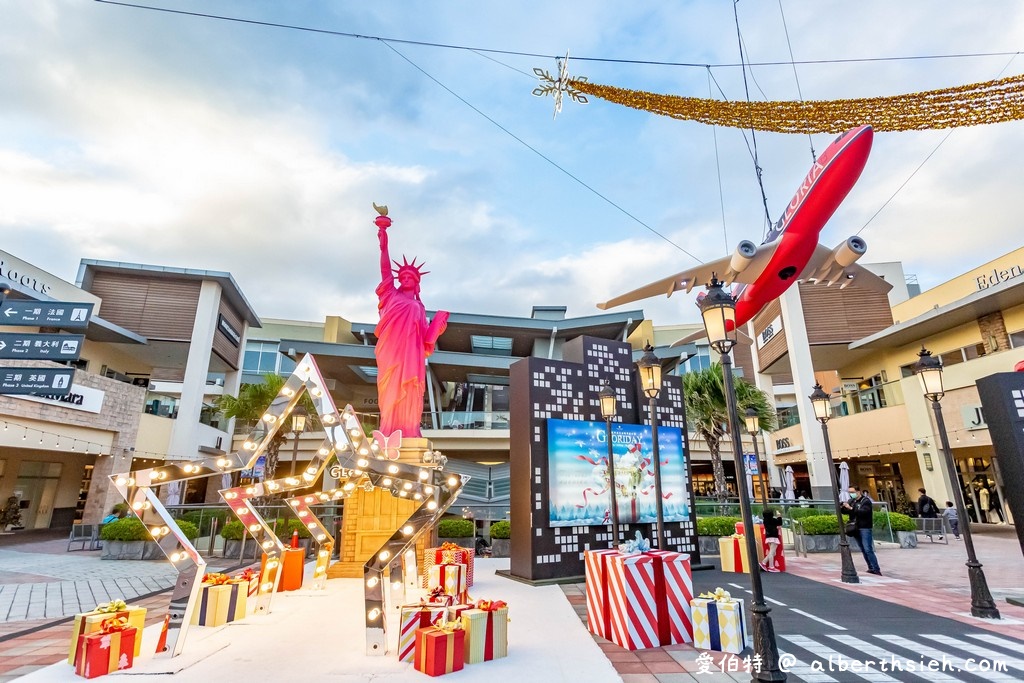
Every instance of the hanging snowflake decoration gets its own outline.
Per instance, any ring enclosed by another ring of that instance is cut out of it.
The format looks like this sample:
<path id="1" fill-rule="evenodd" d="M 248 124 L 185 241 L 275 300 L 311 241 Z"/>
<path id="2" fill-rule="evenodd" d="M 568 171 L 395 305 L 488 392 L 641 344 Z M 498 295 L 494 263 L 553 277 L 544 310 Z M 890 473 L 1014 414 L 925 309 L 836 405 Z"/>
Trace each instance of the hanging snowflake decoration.
<path id="1" fill-rule="evenodd" d="M 553 95 L 555 102 L 553 119 L 561 112 L 563 95 L 567 95 L 575 102 L 582 104 L 588 103 L 587 97 L 578 89 L 572 86 L 576 83 L 588 81 L 586 77 L 581 77 L 570 80 L 568 74 L 569 53 L 567 52 L 565 58 L 556 58 L 556 63 L 558 74 L 557 79 L 551 76 L 547 70 L 537 67 L 532 69 L 542 84 L 532 91 L 533 96 L 542 97 Z"/>

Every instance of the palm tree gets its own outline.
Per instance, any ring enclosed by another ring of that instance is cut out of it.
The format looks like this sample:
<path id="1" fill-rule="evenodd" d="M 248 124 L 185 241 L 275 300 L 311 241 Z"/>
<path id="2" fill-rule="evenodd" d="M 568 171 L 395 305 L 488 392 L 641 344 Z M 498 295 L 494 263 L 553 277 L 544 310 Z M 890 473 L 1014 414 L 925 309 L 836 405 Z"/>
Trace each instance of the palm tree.
<path id="1" fill-rule="evenodd" d="M 716 497 L 723 499 L 728 497 L 728 493 L 720 449 L 722 440 L 728 433 L 728 416 L 725 397 L 724 377 L 721 364 L 715 363 L 702 371 L 686 373 L 682 377 L 687 418 L 697 436 L 705 441 L 710 452 L 713 470 Z M 775 425 L 775 412 L 767 394 L 741 378 L 737 378 L 734 383 L 738 413 L 743 416 L 748 408 L 753 408 L 759 416 L 759 425 L 762 430 L 771 431 Z M 737 473 L 738 482 L 742 473 Z"/>
<path id="2" fill-rule="evenodd" d="M 252 430 L 260 423 L 261 417 L 281 391 L 286 381 L 285 377 L 271 373 L 267 373 L 260 384 L 242 384 L 237 397 L 223 394 L 217 401 L 218 410 L 229 418 L 235 418 L 246 429 Z M 287 440 L 287 429 L 283 428 L 276 432 L 266 451 L 266 456 L 264 481 L 274 480 L 278 462 L 280 448 Z M 303 404 L 306 409 L 313 428 L 318 428 L 319 422 L 317 413 L 307 394 L 302 397 Z"/>

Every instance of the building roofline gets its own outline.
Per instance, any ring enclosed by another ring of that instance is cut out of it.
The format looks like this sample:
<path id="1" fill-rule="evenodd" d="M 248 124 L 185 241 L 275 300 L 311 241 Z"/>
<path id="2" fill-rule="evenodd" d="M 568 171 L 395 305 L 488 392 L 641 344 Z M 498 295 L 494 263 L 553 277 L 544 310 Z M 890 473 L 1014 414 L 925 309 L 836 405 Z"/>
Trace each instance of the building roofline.
<path id="1" fill-rule="evenodd" d="M 220 284 L 225 295 L 251 327 L 261 328 L 261 321 L 253 308 L 230 273 L 226 272 L 135 263 L 89 259 L 81 259 L 76 285 L 84 289 L 90 285 L 93 273 L 98 272 L 128 272 L 158 278 L 181 278 L 195 280 L 214 280 Z"/>
<path id="2" fill-rule="evenodd" d="M 956 301 L 932 309 L 909 320 L 897 323 L 881 331 L 850 344 L 848 348 L 852 350 L 863 349 L 892 348 L 906 345 L 975 320 L 979 317 L 1017 305 L 1024 301 L 1024 279 L 1012 279 L 972 293 Z"/>

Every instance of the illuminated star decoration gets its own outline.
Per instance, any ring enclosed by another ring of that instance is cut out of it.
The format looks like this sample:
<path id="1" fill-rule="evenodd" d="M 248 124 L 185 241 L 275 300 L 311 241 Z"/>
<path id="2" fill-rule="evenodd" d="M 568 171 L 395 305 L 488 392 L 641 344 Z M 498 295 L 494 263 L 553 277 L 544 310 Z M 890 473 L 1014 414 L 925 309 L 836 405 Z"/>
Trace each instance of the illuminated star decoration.
<path id="1" fill-rule="evenodd" d="M 586 104 L 588 99 L 579 88 L 574 86 L 587 81 L 587 77 L 580 77 L 573 79 L 569 79 L 568 72 L 569 55 L 568 50 L 564 59 L 556 58 L 556 65 L 558 73 L 558 79 L 552 77 L 547 70 L 536 67 L 532 70 L 543 83 L 532 91 L 533 96 L 542 97 L 552 94 L 555 102 L 553 118 L 562 110 L 563 93 L 567 95 L 574 101 L 581 104 Z"/>

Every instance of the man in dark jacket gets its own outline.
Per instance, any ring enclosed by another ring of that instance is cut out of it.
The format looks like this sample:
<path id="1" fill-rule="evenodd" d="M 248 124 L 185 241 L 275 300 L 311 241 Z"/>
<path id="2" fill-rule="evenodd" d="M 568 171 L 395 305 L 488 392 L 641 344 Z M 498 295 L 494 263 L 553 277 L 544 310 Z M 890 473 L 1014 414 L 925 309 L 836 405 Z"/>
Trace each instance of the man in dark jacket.
<path id="1" fill-rule="evenodd" d="M 856 525 L 858 538 L 864 558 L 868 566 L 868 573 L 881 576 L 881 572 L 873 546 L 873 514 L 872 501 L 865 490 L 858 491 L 854 486 L 848 488 L 848 500 L 842 502 L 842 509 L 851 515 L 851 519 Z"/>
<path id="2" fill-rule="evenodd" d="M 935 500 L 927 495 L 925 488 L 918 488 L 920 496 L 917 502 L 917 514 L 919 518 L 934 519 L 939 517 L 940 511 Z M 943 540 L 943 537 L 940 533 L 939 540 Z M 930 540 L 931 538 L 931 533 L 927 533 Z"/>

